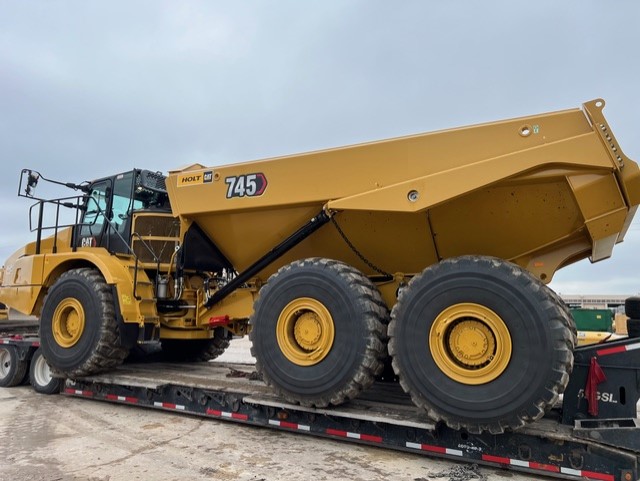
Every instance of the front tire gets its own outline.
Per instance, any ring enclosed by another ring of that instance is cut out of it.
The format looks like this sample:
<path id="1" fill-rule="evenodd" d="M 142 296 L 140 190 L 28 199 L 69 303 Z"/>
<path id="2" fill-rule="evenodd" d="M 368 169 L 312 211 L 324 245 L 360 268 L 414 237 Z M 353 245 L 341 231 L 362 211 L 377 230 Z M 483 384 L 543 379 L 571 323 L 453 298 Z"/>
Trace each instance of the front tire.
<path id="1" fill-rule="evenodd" d="M 410 394 L 414 403 L 425 410 L 431 418 L 444 422 L 454 429 L 464 429 L 476 433 L 484 431 L 500 433 L 507 429 L 516 429 L 543 416 L 557 401 L 566 387 L 573 364 L 574 330 L 569 319 L 554 293 L 526 271 L 511 263 L 496 258 L 465 256 L 446 260 L 430 267 L 414 278 L 403 291 L 392 313 L 389 348 L 395 370 L 405 391 Z"/>
<path id="2" fill-rule="evenodd" d="M 261 290 L 251 321 L 253 328 L 250 334 L 252 345 L 251 351 L 256 360 L 256 368 L 266 382 L 288 401 L 308 406 L 324 407 L 330 404 L 336 405 L 354 397 L 373 383 L 375 376 L 381 373 L 386 355 L 385 343 L 388 311 L 376 287 L 359 271 L 341 262 L 319 258 L 310 258 L 282 267 Z"/>
<path id="3" fill-rule="evenodd" d="M 98 270 L 90 268 L 81 268 L 68 271 L 61 275 L 49 290 L 44 302 L 40 324 L 41 348 L 51 367 L 68 377 L 77 377 L 102 372 L 120 365 L 128 353 L 128 349 L 121 345 L 118 324 L 115 313 L 112 291 Z"/>

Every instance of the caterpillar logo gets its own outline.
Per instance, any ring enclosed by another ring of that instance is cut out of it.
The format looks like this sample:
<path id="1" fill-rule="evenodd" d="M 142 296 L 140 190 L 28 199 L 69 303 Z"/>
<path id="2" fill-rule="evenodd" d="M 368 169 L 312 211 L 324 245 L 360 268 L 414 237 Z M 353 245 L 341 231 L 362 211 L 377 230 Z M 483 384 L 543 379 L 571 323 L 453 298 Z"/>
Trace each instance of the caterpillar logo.
<path id="1" fill-rule="evenodd" d="M 213 171 L 205 171 L 207 172 L 193 173 L 183 174 L 179 175 L 177 181 L 178 187 L 198 185 L 206 183 L 211 183 L 213 180 Z"/>

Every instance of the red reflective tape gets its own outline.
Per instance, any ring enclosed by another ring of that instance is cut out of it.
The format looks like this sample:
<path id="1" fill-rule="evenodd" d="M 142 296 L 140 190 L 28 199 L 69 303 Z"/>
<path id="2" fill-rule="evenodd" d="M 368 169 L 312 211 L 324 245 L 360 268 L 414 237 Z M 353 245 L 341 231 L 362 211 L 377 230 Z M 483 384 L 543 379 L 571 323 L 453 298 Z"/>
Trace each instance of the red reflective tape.
<path id="1" fill-rule="evenodd" d="M 543 470 L 551 472 L 560 472 L 560 468 L 556 466 L 539 463 L 534 462 L 530 462 L 530 466 L 532 469 L 536 469 Z"/>
<path id="2" fill-rule="evenodd" d="M 78 396 L 91 397 L 94 395 L 91 391 L 86 391 L 78 390 L 70 388 L 65 388 L 64 392 L 67 394 L 76 395 Z"/>
<path id="3" fill-rule="evenodd" d="M 31 346 L 34 347 L 38 347 L 40 346 L 40 342 L 36 341 L 35 341 L 31 343 Z"/>
<path id="4" fill-rule="evenodd" d="M 373 435 L 361 434 L 360 437 L 361 440 L 365 441 L 378 443 L 382 443 L 382 437 Z"/>
<path id="5" fill-rule="evenodd" d="M 599 356 L 603 356 L 621 353 L 627 351 L 626 346 L 621 346 L 617 347 L 613 347 L 611 348 L 601 349 L 596 351 Z"/>
<path id="6" fill-rule="evenodd" d="M 545 471 L 554 472 L 560 472 L 560 468 L 557 466 L 533 462 L 530 462 L 530 467 L 534 469 L 545 470 Z"/>
<path id="7" fill-rule="evenodd" d="M 344 431 L 332 429 L 327 429 L 325 432 L 330 435 L 361 440 L 365 441 L 378 443 L 382 443 L 382 438 L 378 436 L 355 433 Z"/>
<path id="8" fill-rule="evenodd" d="M 510 465 L 511 463 L 510 459 L 508 458 L 495 456 L 491 455 L 483 454 L 481 458 L 485 461 L 494 462 L 502 464 Z"/>
<path id="9" fill-rule="evenodd" d="M 123 402 L 132 403 L 138 403 L 138 399 L 134 397 L 120 396 L 112 394 L 107 394 L 106 397 L 107 400 L 119 401 Z"/>
<path id="10" fill-rule="evenodd" d="M 237 413 L 225 412 L 219 410 L 215 410 L 208 408 L 206 412 L 207 415 L 212 415 L 218 417 L 223 417 L 242 420 L 248 420 L 248 415 L 242 414 Z"/>
<path id="11" fill-rule="evenodd" d="M 587 477 L 587 478 L 605 481 L 615 481 L 615 477 L 613 475 L 593 472 L 583 470 L 581 473 L 583 477 Z"/>
<path id="12" fill-rule="evenodd" d="M 281 427 L 298 430 L 299 429 L 299 425 L 297 423 L 293 423 L 284 421 L 280 421 L 279 425 Z"/>
<path id="13" fill-rule="evenodd" d="M 433 452 L 442 454 L 446 454 L 446 448 L 438 446 L 431 445 L 421 444 L 421 449 L 425 451 Z"/>

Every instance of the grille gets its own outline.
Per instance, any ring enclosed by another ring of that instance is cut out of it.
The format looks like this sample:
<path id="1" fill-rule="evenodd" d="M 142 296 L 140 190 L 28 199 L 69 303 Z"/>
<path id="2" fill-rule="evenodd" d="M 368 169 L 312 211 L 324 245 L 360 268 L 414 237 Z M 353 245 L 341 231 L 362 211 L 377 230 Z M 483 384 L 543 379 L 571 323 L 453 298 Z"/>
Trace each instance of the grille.
<path id="1" fill-rule="evenodd" d="M 142 215 L 136 217 L 134 228 L 134 234 L 132 245 L 133 250 L 136 256 L 143 262 L 155 262 L 154 255 L 159 258 L 161 263 L 168 263 L 174 251 L 175 247 L 179 242 L 179 223 L 178 219 L 168 216 Z M 140 236 L 146 245 L 143 245 L 139 237 Z"/>

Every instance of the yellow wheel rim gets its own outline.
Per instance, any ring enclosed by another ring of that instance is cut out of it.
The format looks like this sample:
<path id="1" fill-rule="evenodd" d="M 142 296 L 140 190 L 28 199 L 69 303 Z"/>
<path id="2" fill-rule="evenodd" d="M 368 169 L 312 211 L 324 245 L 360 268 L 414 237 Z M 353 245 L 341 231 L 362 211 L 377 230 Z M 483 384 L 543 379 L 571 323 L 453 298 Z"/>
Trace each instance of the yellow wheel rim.
<path id="1" fill-rule="evenodd" d="M 484 384 L 493 381 L 503 373 L 510 361 L 512 352 L 512 345 L 510 333 L 502 318 L 490 309 L 484 306 L 472 303 L 461 303 L 449 307 L 441 312 L 436 318 L 429 332 L 429 347 L 435 362 L 442 372 L 452 379 L 463 384 L 472 385 Z"/>
<path id="2" fill-rule="evenodd" d="M 288 304 L 282 311 L 278 319 L 276 329 L 277 341 L 281 351 L 288 360 L 299 366 L 310 366 L 321 362 L 329 353 L 333 344 L 335 333 L 334 323 L 331 315 L 326 307 L 320 302 L 311 298 L 298 298 Z"/>
<path id="3" fill-rule="evenodd" d="M 75 345 L 79 340 L 84 332 L 85 324 L 85 313 L 82 305 L 76 298 L 66 298 L 58 304 L 54 312 L 52 322 L 52 329 L 54 339 L 58 345 L 64 348 L 69 348 Z"/>

